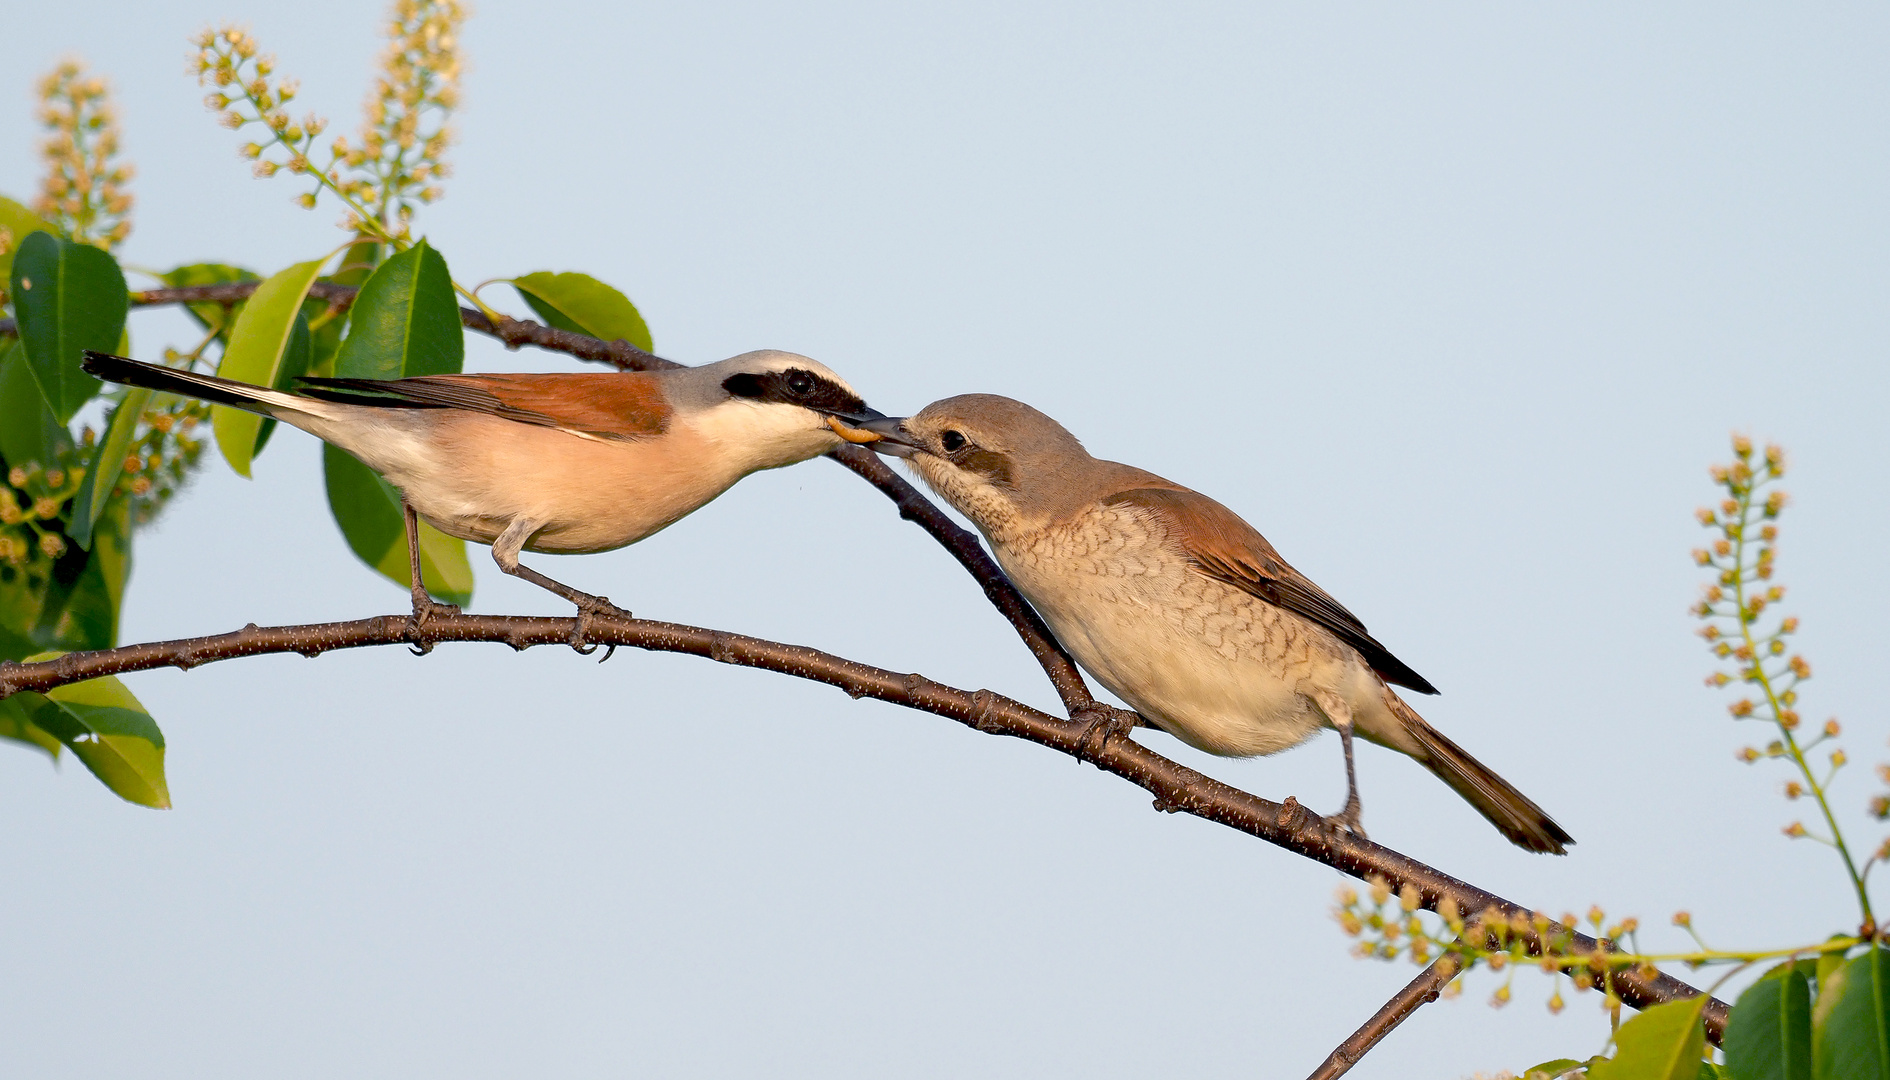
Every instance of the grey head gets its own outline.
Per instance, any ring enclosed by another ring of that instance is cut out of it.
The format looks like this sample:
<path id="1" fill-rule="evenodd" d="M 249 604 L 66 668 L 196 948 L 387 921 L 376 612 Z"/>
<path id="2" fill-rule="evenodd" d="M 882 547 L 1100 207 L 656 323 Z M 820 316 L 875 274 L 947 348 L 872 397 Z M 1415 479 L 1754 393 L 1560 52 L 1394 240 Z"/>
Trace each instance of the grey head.
<path id="1" fill-rule="evenodd" d="M 722 449 L 727 460 L 743 473 L 796 463 L 852 442 L 872 442 L 878 437 L 856 426 L 884 415 L 868 407 L 853 388 L 829 368 L 805 356 L 776 350 L 759 350 L 708 365 L 660 371 L 670 403 L 689 418 L 688 423 Z"/>
<path id="2" fill-rule="evenodd" d="M 1023 402 L 992 394 L 969 394 L 938 400 L 911 417 L 872 422 L 863 426 L 883 437 L 873 448 L 906 459 L 932 489 L 995 540 L 1067 519 L 1102 495 L 1111 476 L 1125 467 L 1096 459 L 1057 421 Z"/>

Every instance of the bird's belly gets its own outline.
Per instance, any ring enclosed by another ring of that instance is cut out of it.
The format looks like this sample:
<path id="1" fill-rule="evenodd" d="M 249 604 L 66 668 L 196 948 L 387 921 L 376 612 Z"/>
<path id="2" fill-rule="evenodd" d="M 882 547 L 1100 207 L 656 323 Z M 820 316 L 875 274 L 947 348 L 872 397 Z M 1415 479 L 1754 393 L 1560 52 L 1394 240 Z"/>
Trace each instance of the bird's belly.
<path id="1" fill-rule="evenodd" d="M 416 418 L 433 426 L 412 439 L 378 439 L 365 448 L 342 445 L 400 489 L 421 517 L 446 534 L 488 545 L 513 521 L 522 518 L 542 523 L 524 547 L 531 551 L 565 554 L 606 551 L 639 541 L 670 525 L 724 491 L 739 477 L 711 473 L 676 440 L 605 440 L 473 413 L 432 414 Z"/>
<path id="2" fill-rule="evenodd" d="M 1032 559 L 1000 557 L 1007 571 L 1076 659 L 1097 680 L 1159 726 L 1199 749 L 1227 756 L 1268 755 L 1302 743 L 1326 724 L 1323 716 L 1302 691 L 1326 680 L 1327 653 L 1295 639 L 1295 626 L 1262 602 L 1203 578 L 1181 564 L 1147 559 L 1112 560 L 1093 573 L 1065 566 L 1055 572 Z"/>

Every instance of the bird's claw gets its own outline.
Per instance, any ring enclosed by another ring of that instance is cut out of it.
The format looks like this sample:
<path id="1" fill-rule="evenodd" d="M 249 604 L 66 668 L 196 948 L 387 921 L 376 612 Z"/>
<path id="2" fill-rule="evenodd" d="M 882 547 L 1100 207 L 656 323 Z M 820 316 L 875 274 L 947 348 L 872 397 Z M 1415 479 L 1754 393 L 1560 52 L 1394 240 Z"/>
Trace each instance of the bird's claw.
<path id="1" fill-rule="evenodd" d="M 1086 724 L 1077 741 L 1079 753 L 1086 756 L 1102 753 L 1106 749 L 1111 738 L 1126 738 L 1138 724 L 1137 714 L 1096 703 L 1075 710 L 1070 718 Z M 1096 744 L 1094 750 L 1090 749 L 1092 742 Z"/>
<path id="2" fill-rule="evenodd" d="M 590 655 L 596 651 L 598 645 L 588 642 L 592 618 L 601 615 L 608 618 L 632 619 L 632 613 L 613 604 L 605 597 L 591 597 L 589 602 L 579 602 L 577 618 L 569 642 L 571 648 L 580 655 Z M 617 645 L 613 643 L 607 643 L 606 651 L 599 663 L 606 661 L 613 655 Z"/>
<path id="3" fill-rule="evenodd" d="M 425 633 L 427 625 L 434 616 L 458 616 L 462 609 L 456 605 L 439 603 L 426 596 L 416 594 L 408 626 L 408 636 L 411 652 L 418 656 L 427 655 L 432 649 L 435 641 Z"/>
<path id="4" fill-rule="evenodd" d="M 1338 831 L 1345 831 L 1361 840 L 1369 839 L 1362 825 L 1362 807 L 1358 800 L 1350 799 L 1342 811 L 1322 819 L 1328 828 Z"/>

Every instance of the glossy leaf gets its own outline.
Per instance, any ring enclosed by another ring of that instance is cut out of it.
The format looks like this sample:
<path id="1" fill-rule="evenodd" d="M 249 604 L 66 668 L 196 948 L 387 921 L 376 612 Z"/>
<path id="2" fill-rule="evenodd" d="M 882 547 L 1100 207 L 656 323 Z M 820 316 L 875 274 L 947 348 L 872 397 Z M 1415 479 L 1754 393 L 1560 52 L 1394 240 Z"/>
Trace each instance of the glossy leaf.
<path id="1" fill-rule="evenodd" d="M 111 255 L 100 249 L 36 232 L 21 241 L 12 263 L 10 285 L 29 368 L 56 420 L 63 426 L 103 385 L 80 369 L 81 353 L 87 349 L 110 353 L 123 339 L 129 300 L 125 278 Z"/>
<path id="2" fill-rule="evenodd" d="M 387 379 L 459 372 L 463 364 L 464 339 L 447 265 L 423 240 L 407 251 L 391 256 L 363 283 L 352 309 L 348 334 L 334 360 L 337 377 Z M 410 572 L 399 493 L 391 485 L 343 450 L 324 447 L 324 468 L 331 511 L 353 551 L 367 564 L 404 588 L 410 587 Z M 472 576 L 464 542 L 421 523 L 422 576 L 431 594 L 450 603 L 468 603 L 472 589 Z"/>
<path id="3" fill-rule="evenodd" d="M 29 695 L 17 694 L 0 700 L 0 738 L 16 741 L 45 753 L 56 763 L 64 746 L 59 740 L 35 724 L 31 718 L 32 709 L 28 705 L 37 705 L 38 695 L 31 695 L 34 701 L 28 702 Z"/>
<path id="4" fill-rule="evenodd" d="M 219 376 L 257 386 L 277 387 L 304 299 L 328 256 L 319 259 L 295 264 L 263 281 L 235 318 L 218 371 Z M 212 406 L 213 427 L 221 453 L 239 475 L 249 477 L 264 416 L 240 409 Z M 306 370 L 306 351 L 300 361 Z"/>
<path id="5" fill-rule="evenodd" d="M 65 746 L 108 788 L 129 802 L 164 810 L 171 806 L 163 765 L 165 742 L 158 726 L 135 696 L 116 678 L 105 677 L 58 688 L 42 696 L 28 693 L 14 696 L 25 698 L 33 723 Z M 49 652 L 31 659 L 47 659 L 59 654 Z"/>
<path id="6" fill-rule="evenodd" d="M 72 448 L 69 430 L 54 417 L 29 369 L 23 347 L 16 341 L 0 343 L 0 457 L 10 466 L 39 462 L 42 466 L 51 467 L 57 462 L 61 452 Z"/>
<path id="7" fill-rule="evenodd" d="M 1747 989 L 1737 1001 L 1728 1021 L 1724 1043 L 1728 1062 L 1735 1080 L 1812 1080 L 1810 984 L 1804 972 L 1795 964 L 1782 965 Z"/>
<path id="8" fill-rule="evenodd" d="M 313 345 L 314 337 L 309 328 L 305 309 L 296 313 L 290 338 L 285 350 L 272 388 L 283 390 L 293 389 L 296 379 L 308 373 L 313 361 Z M 253 454 L 260 454 L 278 424 L 274 417 L 260 417 Z"/>
<path id="9" fill-rule="evenodd" d="M 67 532 L 70 539 L 80 547 L 90 548 L 95 521 L 103 511 L 124 468 L 130 443 L 153 394 L 150 389 L 130 387 L 110 417 L 93 467 L 84 477 L 74 499 Z"/>
<path id="10" fill-rule="evenodd" d="M 1813 1038 L 1813 1076 L 1819 1080 L 1890 1080 L 1890 950 L 1875 948 L 1849 960 L 1822 982 L 1812 1016 Z"/>
<path id="11" fill-rule="evenodd" d="M 360 288 L 350 318 L 350 329 L 336 357 L 336 377 L 390 379 L 422 375 L 459 373 L 463 367 L 464 339 L 448 267 L 443 257 L 423 241 L 383 262 Z"/>
<path id="12" fill-rule="evenodd" d="M 350 547 L 365 563 L 404 588 L 411 588 L 410 564 L 399 493 L 375 472 L 345 452 L 331 445 L 323 446 L 325 478 L 330 507 Z M 419 526 L 422 575 L 429 593 L 442 601 L 463 605 L 471 600 L 473 579 L 464 541 L 443 534 L 423 521 Z"/>
<path id="13" fill-rule="evenodd" d="M 1573 1070 L 1583 1067 L 1583 1063 L 1574 1059 L 1561 1058 L 1541 1063 L 1524 1070 L 1522 1074 L 1523 1080 L 1555 1080 Z"/>
<path id="14" fill-rule="evenodd" d="M 1822 952 L 1817 956 L 1814 978 L 1820 994 L 1829 986 L 1832 979 L 1846 963 L 1845 953 L 1841 951 Z M 1833 935 L 1827 942 L 1834 940 L 1842 935 Z M 1819 1021 L 1814 1014 L 1814 1027 Z"/>
<path id="15" fill-rule="evenodd" d="M 0 195 L 0 228 L 8 233 L 4 251 L 0 251 L 0 282 L 11 282 L 10 270 L 14 256 L 27 236 L 35 232 L 55 233 L 54 227 L 25 205 Z"/>
<path id="16" fill-rule="evenodd" d="M 646 323 L 632 302 L 620 291 L 586 274 L 572 272 L 556 273 L 542 271 L 521 276 L 511 282 L 529 306 L 550 326 L 589 335 L 607 341 L 622 339 L 647 352 L 653 349 L 651 336 Z"/>
<path id="17" fill-rule="evenodd" d="M 1704 1056 L 1705 1036 L 1701 1015 L 1706 999 L 1704 994 L 1691 998 L 1652 1006 L 1622 1025 L 1616 1033 L 1616 1054 L 1612 1059 L 1592 1065 L 1589 1070 L 1589 1080 L 1697 1080 Z"/>

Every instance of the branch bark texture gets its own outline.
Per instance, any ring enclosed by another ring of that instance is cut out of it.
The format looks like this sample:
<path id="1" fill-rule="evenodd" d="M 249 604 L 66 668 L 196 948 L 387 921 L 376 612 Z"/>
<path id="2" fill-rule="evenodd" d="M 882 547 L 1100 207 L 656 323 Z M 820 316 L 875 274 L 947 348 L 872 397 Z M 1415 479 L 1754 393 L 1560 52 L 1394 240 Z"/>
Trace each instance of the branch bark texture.
<path id="1" fill-rule="evenodd" d="M 1084 721 L 1058 718 L 988 690 L 970 691 L 941 684 L 917 674 L 893 672 L 809 648 L 680 624 L 635 619 L 593 618 L 584 635 L 591 643 L 687 654 L 829 684 L 856 698 L 870 697 L 952 719 L 983 732 L 1025 739 L 1091 763 L 1151 792 L 1156 810 L 1191 814 L 1267 841 L 1362 880 L 1381 876 L 1395 893 L 1408 883 L 1419 890 L 1421 906 L 1433 911 L 1448 896 L 1465 915 L 1493 908 L 1506 917 L 1534 918 L 1534 912 L 1402 854 L 1331 827 L 1291 797 L 1279 804 L 1225 785 L 1120 736 L 1097 745 Z M 39 692 L 88 679 L 169 666 L 182 668 L 253 655 L 294 652 L 311 657 L 339 649 L 418 642 L 410 614 L 343 622 L 263 628 L 251 625 L 232 633 L 68 654 L 39 664 L 0 663 L 0 699 L 21 691 Z M 569 644 L 578 628 L 576 619 L 462 614 L 429 618 L 424 643 L 494 641 L 517 648 Z M 1649 979 L 1630 969 L 1612 976 L 1620 998 L 1635 1009 L 1697 995 L 1700 991 L 1661 972 Z M 1709 1034 L 1716 1043 L 1723 1032 L 1729 1006 L 1712 999 L 1704 1010 Z M 1593 955 L 1597 941 L 1574 931 L 1570 954 Z M 1531 929 L 1523 934 L 1532 952 L 1539 952 L 1543 942 Z M 1565 929 L 1550 923 L 1551 936 Z"/>

